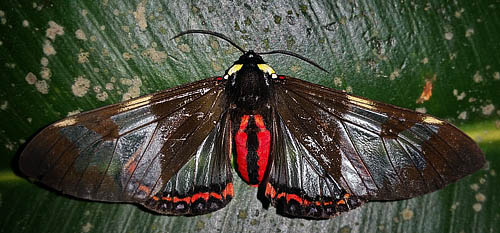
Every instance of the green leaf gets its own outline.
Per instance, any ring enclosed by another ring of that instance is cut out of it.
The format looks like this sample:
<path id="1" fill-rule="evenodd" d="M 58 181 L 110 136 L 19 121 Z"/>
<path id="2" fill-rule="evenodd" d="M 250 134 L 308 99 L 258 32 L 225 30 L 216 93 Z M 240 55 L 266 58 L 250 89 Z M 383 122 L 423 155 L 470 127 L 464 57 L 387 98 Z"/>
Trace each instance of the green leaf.
<path id="1" fill-rule="evenodd" d="M 500 165 L 500 105 L 500 30 L 499 1 L 432 1 L 424 3 L 419 1 L 256 1 L 249 3 L 242 1 L 186 2 L 182 1 L 54 1 L 1 1 L 0 6 L 0 85 L 0 163 L 0 232 L 259 232 L 263 231 L 302 232 L 494 232 L 500 231 L 500 197 L 497 171 Z M 267 62 L 278 72 L 388 103 L 422 111 L 450 120 L 478 141 L 488 160 L 488 167 L 440 191 L 405 201 L 370 203 L 331 220 L 317 221 L 284 218 L 275 214 L 273 207 L 265 211 L 256 198 L 256 190 L 236 179 L 234 200 L 225 208 L 212 214 L 195 217 L 176 217 L 156 215 L 134 205 L 102 203 L 74 199 L 29 182 L 18 171 L 17 158 L 24 144 L 42 128 L 72 113 L 89 110 L 135 96 L 153 92 L 204 78 L 222 74 L 240 55 L 239 51 L 222 41 L 203 35 L 190 35 L 174 40 L 169 39 L 181 30 L 206 29 L 223 33 L 245 48 L 260 51 L 284 49 L 298 53 L 315 61 L 328 70 L 328 74 L 292 57 L 266 56 Z M 417 103 L 427 81 L 432 82 L 432 97 L 423 103 Z"/>

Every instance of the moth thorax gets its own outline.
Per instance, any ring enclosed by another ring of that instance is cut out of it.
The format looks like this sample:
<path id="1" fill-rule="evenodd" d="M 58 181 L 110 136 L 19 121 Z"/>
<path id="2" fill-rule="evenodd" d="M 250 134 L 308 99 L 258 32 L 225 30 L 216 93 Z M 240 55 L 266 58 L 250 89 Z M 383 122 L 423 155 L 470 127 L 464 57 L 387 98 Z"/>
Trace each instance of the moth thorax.
<path id="1" fill-rule="evenodd" d="M 267 105 L 269 98 L 271 94 L 271 83 L 268 76 L 254 65 L 245 65 L 243 68 L 234 74 L 234 80 L 230 81 L 229 94 L 229 100 L 239 108 L 250 110 L 255 110 L 260 107 Z"/>

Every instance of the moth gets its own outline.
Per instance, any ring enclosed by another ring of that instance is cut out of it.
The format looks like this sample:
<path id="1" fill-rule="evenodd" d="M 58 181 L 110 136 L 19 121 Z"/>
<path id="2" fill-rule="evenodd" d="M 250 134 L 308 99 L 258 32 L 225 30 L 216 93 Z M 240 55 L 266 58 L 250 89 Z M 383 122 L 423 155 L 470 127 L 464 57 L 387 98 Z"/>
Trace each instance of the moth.
<path id="1" fill-rule="evenodd" d="M 59 121 L 44 129 L 30 141 L 20 156 L 20 169 L 27 176 L 49 187 L 75 197 L 97 201 L 137 203 L 155 212 L 168 215 L 199 215 L 219 210 L 228 204 L 234 195 L 232 166 L 243 182 L 258 188 L 258 198 L 266 208 L 271 204 L 279 214 L 290 217 L 325 219 L 353 209 L 369 201 L 396 200 L 407 199 L 437 190 L 482 168 L 485 162 L 485 157 L 474 141 L 451 124 L 429 115 L 374 101 L 276 73 L 263 59 L 261 55 L 275 53 L 291 55 L 321 68 L 315 63 L 295 53 L 278 50 L 265 53 L 244 50 L 222 34 L 203 30 L 188 30 L 175 37 L 197 33 L 212 35 L 227 41 L 244 53 L 222 76 L 212 77 L 73 116 Z"/>

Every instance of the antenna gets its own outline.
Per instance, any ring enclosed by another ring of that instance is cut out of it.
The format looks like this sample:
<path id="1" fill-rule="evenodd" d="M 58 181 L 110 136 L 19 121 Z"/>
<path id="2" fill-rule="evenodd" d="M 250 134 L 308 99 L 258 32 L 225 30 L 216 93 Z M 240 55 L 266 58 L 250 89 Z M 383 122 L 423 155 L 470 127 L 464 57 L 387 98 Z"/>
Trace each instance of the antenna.
<path id="1" fill-rule="evenodd" d="M 235 47 L 241 51 L 241 52 L 246 53 L 246 51 L 239 46 L 228 38 L 228 37 L 220 33 L 210 31 L 206 30 L 186 30 L 188 31 L 184 31 L 173 37 L 172 39 L 174 39 L 187 34 L 206 34 L 214 36 L 222 39 L 228 42 Z"/>
<path id="2" fill-rule="evenodd" d="M 187 30 L 178 34 L 171 39 L 174 39 L 187 34 L 205 34 L 214 36 L 224 40 L 228 42 L 242 52 L 245 53 L 247 52 L 235 43 L 232 41 L 226 36 L 220 33 L 215 32 L 207 30 Z M 257 53 L 257 54 L 261 55 L 278 54 L 282 54 L 291 56 L 297 58 L 310 64 L 316 67 L 325 72 L 330 73 L 316 63 L 309 59 L 293 52 L 288 51 L 284 50 L 273 50 L 273 51 Z"/>
<path id="3" fill-rule="evenodd" d="M 283 50 L 273 50 L 273 51 L 258 53 L 259 55 L 276 54 L 282 54 L 292 56 L 304 61 L 316 67 L 325 72 L 330 73 L 316 63 L 309 59 L 300 55 L 289 51 Z"/>

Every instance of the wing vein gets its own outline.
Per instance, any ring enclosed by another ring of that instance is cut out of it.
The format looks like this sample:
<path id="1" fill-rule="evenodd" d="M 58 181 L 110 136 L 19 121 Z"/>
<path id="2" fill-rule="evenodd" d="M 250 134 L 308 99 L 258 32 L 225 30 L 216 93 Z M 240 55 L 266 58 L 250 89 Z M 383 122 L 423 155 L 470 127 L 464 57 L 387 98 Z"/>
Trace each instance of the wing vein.
<path id="1" fill-rule="evenodd" d="M 113 150 L 110 157 L 111 157 L 108 163 L 107 164 L 106 169 L 104 171 L 98 184 L 96 187 L 95 192 L 98 193 L 99 193 L 100 188 L 105 178 L 106 173 L 107 174 L 113 160 L 115 154 L 119 139 L 121 139 L 121 137 L 119 137 L 115 139 L 115 144 L 114 142 Z"/>
<path id="2" fill-rule="evenodd" d="M 181 147 L 184 147 L 184 145 L 193 134 L 193 132 L 195 132 L 204 124 L 200 124 L 191 131 L 183 142 L 182 141 Z M 222 91 L 218 91 L 217 95 L 210 108 L 207 112 L 211 112 L 211 110 L 215 107 L 218 102 L 220 95 L 221 97 Z M 145 176 L 151 167 L 152 163 L 155 161 L 158 156 L 158 153 L 148 166 L 144 174 L 141 179 L 140 183 L 142 183 L 142 182 L 145 177 Z M 150 190 L 150 195 L 156 187 L 161 177 L 161 175 L 156 179 L 155 184 Z M 208 122 L 206 121 L 207 117 L 213 116 L 209 114 L 205 114 L 203 118 L 204 123 Z M 189 119 L 192 117 L 198 117 L 193 115 L 193 116 L 185 119 L 179 128 Z M 138 189 L 135 190 L 133 197 L 136 194 Z M 206 92 L 210 94 L 211 91 Z M 191 158 L 192 154 L 188 156 Z M 175 157 L 174 155 L 171 159 Z M 174 154 L 177 155 L 177 153 Z M 168 182 L 168 180 L 165 181 Z"/>
<path id="3" fill-rule="evenodd" d="M 352 137 L 344 124 L 344 119 L 331 112 L 319 105 L 311 101 L 308 101 L 309 102 L 321 109 L 322 109 L 327 113 L 331 114 L 332 116 L 336 118 L 336 120 L 340 122 L 344 131 L 347 134 L 351 144 L 355 151 L 355 152 L 362 163 L 362 165 L 365 169 L 365 170 L 369 172 L 373 182 L 375 184 L 371 175 L 371 174 L 367 168 L 365 163 L 362 159 L 357 148 L 355 148 L 354 144 L 352 141 Z M 367 189 L 368 191 L 368 187 L 365 181 L 360 174 L 357 169 L 354 169 Z M 294 93 L 298 96 L 302 98 L 307 101 L 307 99 L 293 90 L 287 90 Z M 357 168 L 355 167 L 351 159 L 346 156 L 347 159 L 353 168 Z M 335 137 L 333 138 L 337 141 L 336 144 L 339 145 L 339 143 Z M 342 179 L 347 180 L 343 175 L 342 173 Z M 317 118 L 312 117 L 314 118 L 316 122 L 318 122 Z M 296 102 L 298 106 L 303 106 Z M 350 123 L 352 122 L 348 121 L 346 121 Z M 287 95 L 289 95 L 288 92 Z M 356 123 L 351 123 L 354 124 Z"/>
<path id="4" fill-rule="evenodd" d="M 347 139 L 349 140 L 351 145 L 366 171 L 371 179 L 373 184 L 374 184 L 377 189 L 380 189 L 375 181 L 373 176 L 372 176 L 371 172 L 367 167 L 366 163 L 365 162 L 360 154 L 359 150 L 356 146 L 353 141 L 353 137 L 351 133 L 347 128 L 344 122 L 342 121 L 340 121 L 344 130 L 346 133 L 348 137 Z M 355 169 L 359 176 L 363 182 L 368 192 L 369 189 L 364 180 L 357 170 L 358 169 Z M 351 160 L 346 156 L 346 157 L 350 162 L 353 167 L 355 167 Z"/>
<path id="5" fill-rule="evenodd" d="M 148 151 L 150 146 L 151 146 L 152 142 L 156 137 L 158 130 L 160 126 L 160 123 L 157 123 L 153 132 L 153 133 L 148 141 L 148 143 L 141 153 L 141 155 L 137 163 L 138 165 L 143 160 L 144 154 Z M 177 110 L 182 108 L 191 103 L 203 97 L 212 91 L 207 91 L 206 93 L 191 101 L 187 102 L 181 106 L 180 106 L 168 114 L 166 114 L 161 117 L 160 117 L 154 121 L 148 123 L 147 125 L 152 124 L 161 120 L 163 120 L 168 117 L 177 112 Z M 126 184 L 126 185 L 122 187 L 124 188 L 128 187 L 132 178 L 135 174 L 137 167 L 135 168 L 128 178 Z M 156 156 L 154 157 L 146 169 L 140 180 L 142 182 L 143 179 L 152 164 L 156 159 Z M 137 128 L 123 134 L 122 136 L 127 134 L 130 132 L 137 130 L 139 128 Z M 180 127 L 190 118 L 186 118 L 183 122 L 179 127 Z M 136 189 L 131 197 L 133 198 L 134 196 L 137 191 Z"/>
<path id="6" fill-rule="evenodd" d="M 321 177 L 325 177 L 325 174 L 323 174 L 319 171 L 318 171 L 310 160 L 304 156 L 302 156 L 303 158 L 317 174 Z M 298 108 L 302 109 L 304 113 L 308 113 L 303 107 L 303 105 L 298 103 L 297 101 L 286 92 L 282 92 L 286 95 L 288 95 L 289 99 L 293 100 Z M 305 127 L 303 123 L 299 124 L 302 125 L 302 129 L 303 129 L 308 132 L 309 135 L 311 135 L 311 139 L 314 140 L 317 145 L 320 145 L 317 140 L 310 131 L 308 127 Z M 290 117 L 293 117 L 296 121 L 297 122 L 303 122 L 296 118 L 296 113 L 297 112 L 287 107 L 289 111 L 295 113 Z M 320 123 L 320 121 L 315 117 L 310 114 L 307 114 L 318 123 Z M 338 177 L 345 180 L 344 173 L 343 175 L 341 171 L 339 171 L 340 177 Z M 324 148 L 320 147 L 319 149 L 324 153 L 322 154 L 327 154 Z M 326 168 L 321 165 L 321 162 L 320 165 L 324 170 L 328 170 Z M 330 190 L 332 194 L 337 192 Z M 339 181 L 335 181 L 336 184 Z M 339 169 L 341 169 L 340 167 L 339 165 Z M 339 156 L 341 156 L 340 153 Z M 335 187 L 338 188 L 340 187 Z"/>

